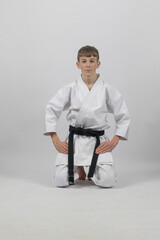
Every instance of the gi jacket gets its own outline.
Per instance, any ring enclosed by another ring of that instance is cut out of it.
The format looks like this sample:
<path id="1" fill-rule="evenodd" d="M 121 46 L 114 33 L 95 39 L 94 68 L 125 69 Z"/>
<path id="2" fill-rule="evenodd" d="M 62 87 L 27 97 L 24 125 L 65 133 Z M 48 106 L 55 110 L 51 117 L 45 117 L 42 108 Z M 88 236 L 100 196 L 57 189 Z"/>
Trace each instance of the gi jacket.
<path id="1" fill-rule="evenodd" d="M 56 132 L 58 120 L 63 110 L 68 110 L 67 116 L 67 120 L 69 124 L 75 127 L 90 128 L 96 130 L 104 130 L 110 127 L 107 120 L 108 113 L 112 113 L 114 117 L 116 126 L 115 135 L 119 135 L 123 141 L 128 139 L 129 124 L 130 120 L 128 110 L 120 92 L 114 87 L 102 80 L 100 76 L 93 85 L 90 91 L 87 86 L 83 80 L 81 75 L 78 80 L 74 82 L 67 84 L 58 91 L 51 99 L 46 106 L 45 119 L 44 135 L 50 135 L 51 132 Z M 96 140 L 94 137 L 90 137 L 75 135 L 74 138 L 74 145 L 75 149 L 74 160 L 74 164 L 79 166 L 90 165 Z M 103 154 L 99 154 L 98 160 L 97 164 L 113 164 L 113 160 L 111 152 L 108 152 Z M 63 164 L 68 164 L 68 154 L 58 153 L 56 160 L 56 165 Z M 100 142 L 109 140 L 107 136 L 105 135 L 100 137 Z M 65 140 L 68 141 L 68 138 Z"/>

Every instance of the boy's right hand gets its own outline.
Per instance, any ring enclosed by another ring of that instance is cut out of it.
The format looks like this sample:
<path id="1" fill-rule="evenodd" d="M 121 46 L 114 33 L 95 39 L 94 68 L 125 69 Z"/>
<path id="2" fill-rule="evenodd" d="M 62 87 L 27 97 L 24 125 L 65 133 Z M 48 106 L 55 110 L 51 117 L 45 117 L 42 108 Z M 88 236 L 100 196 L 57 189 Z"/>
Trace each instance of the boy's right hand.
<path id="1" fill-rule="evenodd" d="M 61 142 L 56 132 L 55 132 L 51 133 L 51 135 L 52 141 L 57 151 L 61 153 L 68 154 L 68 143 L 66 142 Z"/>
<path id="2" fill-rule="evenodd" d="M 61 153 L 68 154 L 68 143 L 66 142 L 57 141 L 52 143 L 54 144 L 54 145 L 57 151 Z"/>

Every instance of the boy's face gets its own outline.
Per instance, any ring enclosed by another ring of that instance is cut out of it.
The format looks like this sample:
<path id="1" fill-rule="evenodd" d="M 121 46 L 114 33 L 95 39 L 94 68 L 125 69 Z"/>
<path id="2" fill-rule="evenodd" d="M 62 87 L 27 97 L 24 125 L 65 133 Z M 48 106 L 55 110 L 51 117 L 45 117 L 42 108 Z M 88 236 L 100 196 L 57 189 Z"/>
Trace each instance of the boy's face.
<path id="1" fill-rule="evenodd" d="M 93 76 L 96 73 L 96 69 L 98 69 L 100 65 L 100 61 L 97 61 L 97 58 L 93 56 L 89 57 L 82 56 L 81 58 L 80 56 L 79 62 L 76 63 L 77 67 L 80 69 L 81 69 L 82 74 L 87 77 Z"/>

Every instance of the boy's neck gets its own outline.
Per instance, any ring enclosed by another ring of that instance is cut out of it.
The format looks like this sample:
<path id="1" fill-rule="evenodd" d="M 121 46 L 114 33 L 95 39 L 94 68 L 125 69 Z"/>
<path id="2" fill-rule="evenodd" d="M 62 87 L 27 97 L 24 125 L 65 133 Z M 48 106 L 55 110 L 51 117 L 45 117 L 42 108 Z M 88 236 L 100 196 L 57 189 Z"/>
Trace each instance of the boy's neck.
<path id="1" fill-rule="evenodd" d="M 82 73 L 81 76 L 83 80 L 87 85 L 91 85 L 95 83 L 99 76 L 99 74 L 95 74 L 94 76 L 88 76 L 90 77 L 84 76 Z"/>

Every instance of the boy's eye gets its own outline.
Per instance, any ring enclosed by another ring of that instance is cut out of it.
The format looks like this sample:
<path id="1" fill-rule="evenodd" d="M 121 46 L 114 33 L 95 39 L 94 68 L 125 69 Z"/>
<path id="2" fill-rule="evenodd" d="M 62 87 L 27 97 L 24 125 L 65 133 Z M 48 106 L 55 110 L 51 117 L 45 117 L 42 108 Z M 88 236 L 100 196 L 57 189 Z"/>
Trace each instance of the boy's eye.
<path id="1" fill-rule="evenodd" d="M 94 63 L 94 60 L 89 61 L 92 63 Z M 86 61 L 84 60 L 81 62 L 86 63 Z"/>

